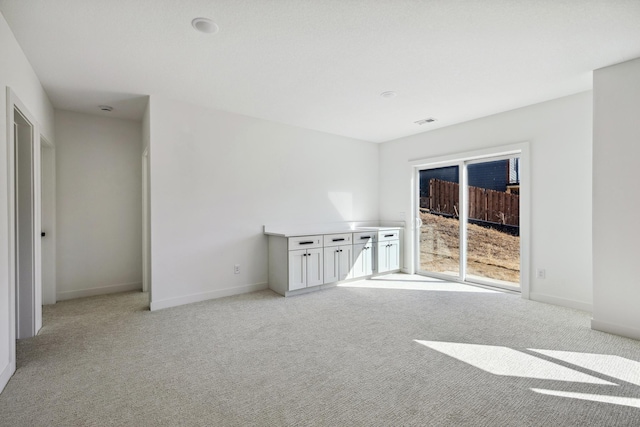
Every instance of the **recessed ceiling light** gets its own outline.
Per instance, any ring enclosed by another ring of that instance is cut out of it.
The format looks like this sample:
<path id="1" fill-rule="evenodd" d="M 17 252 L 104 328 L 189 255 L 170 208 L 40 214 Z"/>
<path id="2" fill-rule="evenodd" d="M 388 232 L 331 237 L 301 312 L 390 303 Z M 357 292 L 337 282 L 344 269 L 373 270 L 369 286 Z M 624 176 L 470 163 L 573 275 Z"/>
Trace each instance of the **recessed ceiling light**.
<path id="1" fill-rule="evenodd" d="M 384 91 L 386 92 L 382 92 L 380 95 L 382 98 L 389 99 L 393 98 L 397 96 L 397 93 L 394 91 Z"/>
<path id="2" fill-rule="evenodd" d="M 415 123 L 419 125 L 422 125 L 436 121 L 436 119 L 429 117 L 431 118 L 427 118 L 419 120 L 414 122 Z"/>
<path id="3" fill-rule="evenodd" d="M 219 29 L 218 25 L 210 19 L 202 17 L 192 19 L 191 25 L 198 31 L 205 33 L 217 33 Z"/>
<path id="4" fill-rule="evenodd" d="M 108 105 L 99 105 L 99 108 L 100 110 L 109 112 L 113 111 L 113 107 Z"/>

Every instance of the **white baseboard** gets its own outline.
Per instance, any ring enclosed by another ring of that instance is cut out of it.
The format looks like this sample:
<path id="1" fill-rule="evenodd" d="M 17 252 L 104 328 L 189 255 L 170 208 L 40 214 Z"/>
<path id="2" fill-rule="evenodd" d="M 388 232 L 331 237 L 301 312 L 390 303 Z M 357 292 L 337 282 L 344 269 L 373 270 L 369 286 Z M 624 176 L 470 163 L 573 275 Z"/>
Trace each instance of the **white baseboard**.
<path id="1" fill-rule="evenodd" d="M 600 331 L 621 336 L 630 338 L 640 340 L 640 329 L 628 326 L 613 323 L 594 319 L 591 319 L 591 329 Z"/>
<path id="2" fill-rule="evenodd" d="M 3 391 L 9 381 L 11 377 L 15 371 L 15 365 L 12 363 L 8 363 L 4 368 L 1 373 L 0 376 L 0 393 Z"/>
<path id="3" fill-rule="evenodd" d="M 122 292 L 138 290 L 142 289 L 142 282 L 136 282 L 134 283 L 112 285 L 100 287 L 69 291 L 57 292 L 56 297 L 57 301 L 86 297 Z"/>
<path id="4" fill-rule="evenodd" d="M 535 301 L 570 308 L 586 311 L 590 313 L 593 311 L 593 307 L 591 303 L 567 299 L 538 293 L 530 292 L 529 295 L 529 299 Z"/>
<path id="5" fill-rule="evenodd" d="M 339 286 L 340 284 L 347 283 L 353 281 L 357 281 L 369 278 L 372 276 L 365 276 L 365 277 L 354 279 L 344 280 L 346 281 L 335 282 L 314 286 L 307 288 L 303 288 L 296 290 L 290 291 L 286 291 L 284 296 L 287 297 L 299 295 L 323 290 Z"/>
<path id="6" fill-rule="evenodd" d="M 268 283 L 261 283 L 229 288 L 215 290 L 202 293 L 188 295 L 180 297 L 172 298 L 156 301 L 151 301 L 150 306 L 151 311 L 183 305 L 198 302 L 230 296 L 268 289 Z"/>

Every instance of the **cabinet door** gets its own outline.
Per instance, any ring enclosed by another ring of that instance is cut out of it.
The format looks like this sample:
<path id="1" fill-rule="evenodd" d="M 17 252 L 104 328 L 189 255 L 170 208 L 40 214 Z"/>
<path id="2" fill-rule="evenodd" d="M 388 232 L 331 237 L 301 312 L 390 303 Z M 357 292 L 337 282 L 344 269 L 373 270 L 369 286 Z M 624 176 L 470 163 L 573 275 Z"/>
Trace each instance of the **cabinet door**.
<path id="1" fill-rule="evenodd" d="M 389 242 L 388 250 L 388 254 L 389 262 L 388 267 L 389 271 L 397 270 L 400 269 L 400 249 L 399 240 Z"/>
<path id="2" fill-rule="evenodd" d="M 306 258 L 307 258 L 307 278 L 306 287 L 314 286 L 324 284 L 323 277 L 323 248 L 318 248 L 316 249 L 308 249 Z"/>
<path id="3" fill-rule="evenodd" d="M 355 278 L 367 276 L 372 274 L 373 258 L 373 244 L 360 244 L 358 245 L 353 245 L 353 258 L 352 277 Z"/>
<path id="4" fill-rule="evenodd" d="M 353 245 L 353 258 L 352 277 L 355 278 L 361 277 L 365 275 L 364 270 L 365 272 L 365 264 L 366 252 L 365 247 L 368 245 L 362 244 Z"/>
<path id="5" fill-rule="evenodd" d="M 369 274 L 372 274 L 377 271 L 378 259 L 378 255 L 379 251 L 378 244 L 373 242 L 367 245 L 367 247 L 370 247 L 369 252 L 370 250 L 369 260 L 371 261 L 370 265 L 370 269 L 371 273 Z"/>
<path id="6" fill-rule="evenodd" d="M 333 247 L 328 247 L 324 248 L 324 283 L 331 283 L 339 281 L 340 251 L 339 253 L 340 248 L 338 245 Z"/>
<path id="7" fill-rule="evenodd" d="M 289 279 L 289 284 L 288 289 L 290 291 L 307 287 L 307 251 L 303 249 L 304 250 L 299 250 L 289 251 L 288 258 L 289 269 L 288 273 Z"/>
<path id="8" fill-rule="evenodd" d="M 377 272 L 380 273 L 386 272 L 390 270 L 389 265 L 389 241 L 383 241 L 378 243 L 377 250 Z"/>
<path id="9" fill-rule="evenodd" d="M 375 246 L 372 244 L 366 244 L 364 250 L 364 255 L 363 259 L 364 263 L 363 268 L 363 272 L 365 276 L 373 275 L 374 261 L 374 250 Z"/>
<path id="10" fill-rule="evenodd" d="M 339 247 L 339 275 L 338 280 L 344 280 L 352 277 L 351 272 L 352 265 L 353 259 L 353 245 L 344 245 Z"/>

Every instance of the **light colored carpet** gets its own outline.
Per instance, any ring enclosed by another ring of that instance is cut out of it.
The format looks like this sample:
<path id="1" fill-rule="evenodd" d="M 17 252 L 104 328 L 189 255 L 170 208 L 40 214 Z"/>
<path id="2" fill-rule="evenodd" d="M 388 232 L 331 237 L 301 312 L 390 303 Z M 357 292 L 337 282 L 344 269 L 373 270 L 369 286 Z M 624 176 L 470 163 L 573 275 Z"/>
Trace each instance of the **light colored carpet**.
<path id="1" fill-rule="evenodd" d="M 430 280 L 419 282 L 414 276 L 394 275 L 382 280 L 371 280 L 286 299 L 267 290 L 149 313 L 146 294 L 134 292 L 66 301 L 44 308 L 44 326 L 39 336 L 18 342 L 18 370 L 0 397 L 0 426 L 489 426 L 640 426 L 640 342 L 590 330 L 588 313 L 522 300 L 519 296 Z"/>

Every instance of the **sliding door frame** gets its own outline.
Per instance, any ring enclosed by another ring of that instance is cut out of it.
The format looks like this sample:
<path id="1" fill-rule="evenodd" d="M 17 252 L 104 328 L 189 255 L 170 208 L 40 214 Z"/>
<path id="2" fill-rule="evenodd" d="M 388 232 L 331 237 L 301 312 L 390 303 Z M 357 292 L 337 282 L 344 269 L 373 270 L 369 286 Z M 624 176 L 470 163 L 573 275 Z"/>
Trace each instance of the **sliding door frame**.
<path id="1" fill-rule="evenodd" d="M 523 142 L 514 144 L 506 145 L 430 158 L 418 159 L 410 161 L 413 180 L 413 193 L 411 210 L 413 217 L 413 244 L 411 249 L 414 261 L 414 267 L 411 272 L 426 275 L 440 279 L 483 286 L 498 287 L 488 281 L 464 281 L 466 274 L 466 248 L 460 248 L 460 254 L 459 277 L 456 278 L 448 275 L 429 272 L 428 274 L 420 271 L 420 242 L 421 222 L 418 214 L 420 206 L 420 181 L 419 176 L 421 170 L 451 166 L 459 166 L 460 238 L 462 244 L 467 245 L 468 198 L 465 194 L 468 184 L 467 164 L 478 163 L 515 157 L 519 157 L 521 182 L 520 187 L 520 286 L 519 291 L 524 299 L 529 299 L 530 287 L 530 209 L 529 142 Z"/>
<path id="2" fill-rule="evenodd" d="M 420 243 L 422 222 L 419 216 L 420 206 L 420 172 L 426 170 L 453 167 L 458 167 L 458 175 L 460 210 L 460 214 L 462 213 L 463 191 L 463 162 L 457 160 L 441 162 L 436 164 L 422 165 L 416 166 L 413 171 L 415 178 L 414 177 L 415 186 L 414 190 L 416 203 L 412 211 L 414 216 L 415 232 L 414 257 L 415 255 L 415 272 L 421 275 L 425 275 L 445 280 L 451 280 L 463 282 L 465 270 L 465 264 L 462 259 L 464 252 L 460 246 L 459 251 L 459 258 L 458 275 L 457 277 L 447 274 L 436 272 L 429 272 L 421 270 L 420 255 Z M 461 220 L 460 222 L 458 239 L 462 240 L 462 234 L 467 232 Z"/>

